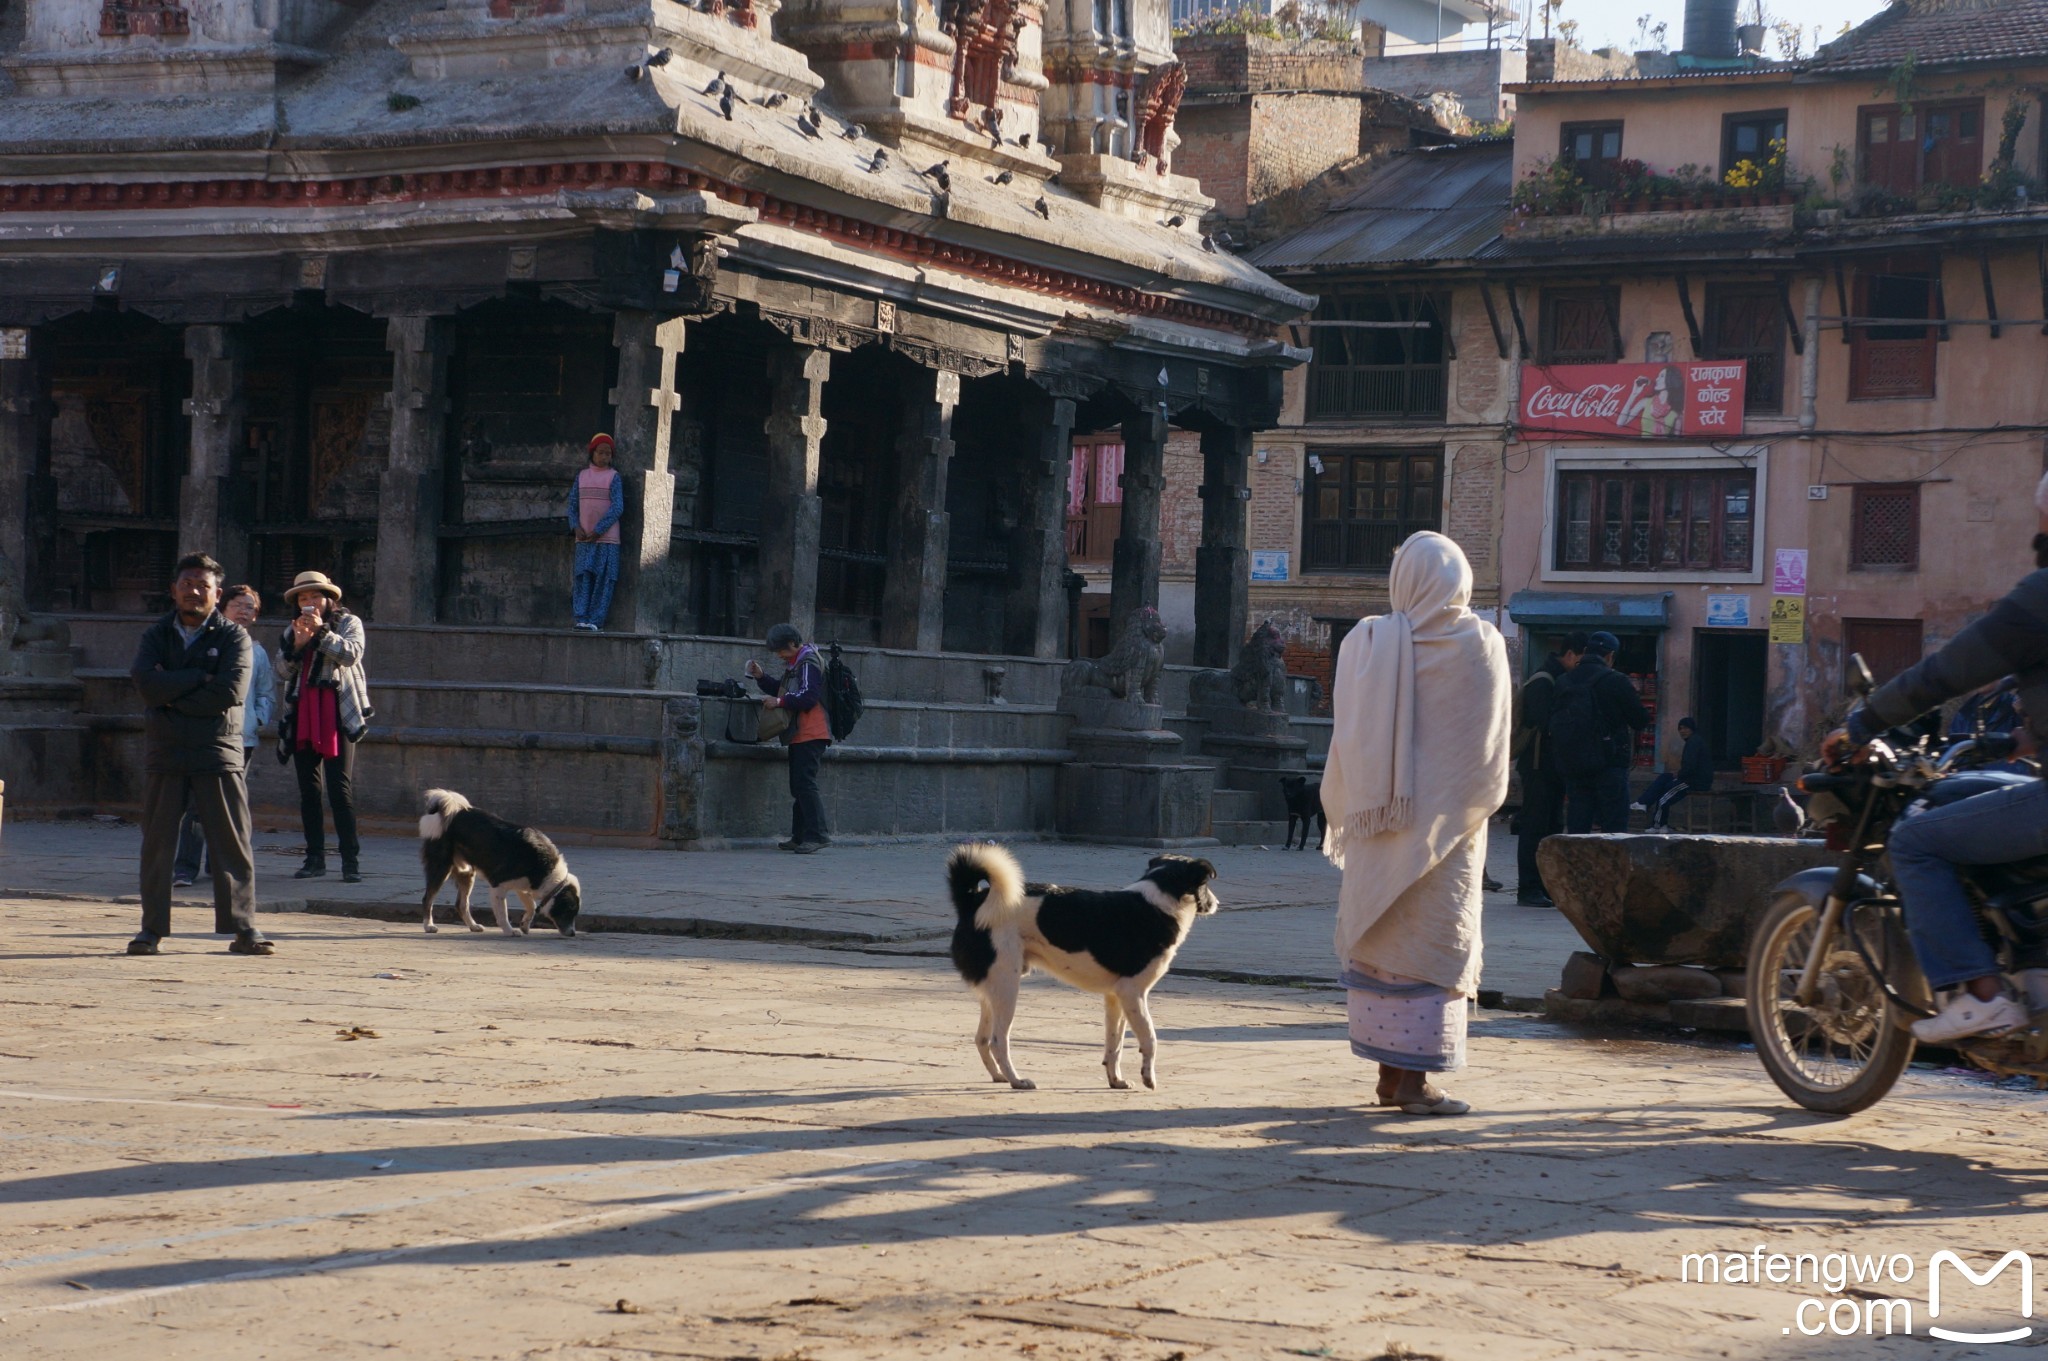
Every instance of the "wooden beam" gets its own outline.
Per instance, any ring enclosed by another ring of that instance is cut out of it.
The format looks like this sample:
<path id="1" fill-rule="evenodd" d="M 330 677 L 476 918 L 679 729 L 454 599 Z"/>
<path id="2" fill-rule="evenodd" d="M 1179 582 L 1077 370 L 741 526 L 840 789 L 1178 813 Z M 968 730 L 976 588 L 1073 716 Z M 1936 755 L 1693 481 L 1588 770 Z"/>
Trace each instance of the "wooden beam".
<path id="1" fill-rule="evenodd" d="M 1803 356 L 1803 327 L 1793 308 L 1789 293 L 1790 276 L 1780 274 L 1776 280 L 1777 290 L 1783 316 L 1789 331 L 1793 353 L 1797 356 Z"/>
<path id="2" fill-rule="evenodd" d="M 1841 316 L 1846 317 L 1850 315 L 1850 308 L 1847 294 L 1844 269 L 1841 261 L 1836 259 L 1833 266 L 1834 281 L 1838 299 L 1838 309 Z M 1847 345 L 1853 343 L 1849 330 L 1845 325 L 1841 333 L 1841 343 Z"/>
<path id="3" fill-rule="evenodd" d="M 1496 342 L 1498 357 L 1504 361 L 1510 357 L 1509 342 L 1489 285 L 1483 278 L 1479 283 L 1480 294 Z M 2048 299 L 2048 254 L 2043 255 L 2043 281 L 2044 299 Z"/>
<path id="4" fill-rule="evenodd" d="M 1695 360 L 1705 358 L 1700 327 L 1694 310 L 1688 279 L 1682 272 L 1675 276 L 1675 284 L 1690 342 L 1692 355 Z"/>
<path id="5" fill-rule="evenodd" d="M 1987 315 L 1989 322 L 1989 333 L 1992 339 L 2000 338 L 2001 332 L 1988 249 L 1980 246 L 1978 254 Z"/>
<path id="6" fill-rule="evenodd" d="M 1517 296 L 1514 283 L 1510 281 L 1504 285 L 1518 343 L 1520 359 L 1526 363 L 1531 357 L 1532 352 L 1528 341 L 1523 314 Z"/>

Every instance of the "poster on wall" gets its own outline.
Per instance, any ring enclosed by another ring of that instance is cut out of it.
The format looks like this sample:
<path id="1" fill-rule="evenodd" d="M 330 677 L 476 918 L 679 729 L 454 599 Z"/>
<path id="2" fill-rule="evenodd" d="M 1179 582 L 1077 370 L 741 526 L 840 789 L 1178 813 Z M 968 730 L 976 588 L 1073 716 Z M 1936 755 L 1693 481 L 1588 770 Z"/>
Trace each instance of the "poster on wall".
<path id="1" fill-rule="evenodd" d="M 1711 595 L 1706 598 L 1706 625 L 1711 627 L 1749 628 L 1751 619 L 1750 597 L 1746 595 Z"/>
<path id="2" fill-rule="evenodd" d="M 1803 596 L 1807 594 L 1807 580 L 1808 550 L 1779 548 L 1774 553 L 1774 577 L 1773 594 L 1780 596 Z"/>
<path id="3" fill-rule="evenodd" d="M 1290 552 L 1254 550 L 1251 555 L 1251 580 L 1257 582 L 1285 582 L 1289 580 Z"/>
<path id="4" fill-rule="evenodd" d="M 1780 595 L 1773 598 L 1770 612 L 1769 639 L 1771 643 L 1799 644 L 1805 642 L 1805 598 L 1798 596 Z"/>
<path id="5" fill-rule="evenodd" d="M 1747 361 L 1712 361 L 1632 364 L 1526 366 L 1522 369 L 1520 422 L 1527 437 L 1594 436 L 1649 439 L 1688 436 L 1733 436 L 1742 434 Z"/>

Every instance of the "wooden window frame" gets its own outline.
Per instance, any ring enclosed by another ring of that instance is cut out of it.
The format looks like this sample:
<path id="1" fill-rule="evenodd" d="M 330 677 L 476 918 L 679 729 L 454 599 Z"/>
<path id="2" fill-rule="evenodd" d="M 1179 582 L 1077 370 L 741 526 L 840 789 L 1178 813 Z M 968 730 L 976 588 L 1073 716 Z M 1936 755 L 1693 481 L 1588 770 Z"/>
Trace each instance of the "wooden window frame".
<path id="1" fill-rule="evenodd" d="M 1881 277 L 1924 277 L 1928 284 L 1924 317 L 1897 317 L 1893 326 L 1849 326 L 1850 357 L 1848 399 L 1854 401 L 1931 400 L 1937 395 L 1937 348 L 1942 335 L 1941 257 L 1937 256 L 1882 257 L 1857 271 L 1853 296 L 1854 315 L 1861 317 L 1876 317 L 1871 284 Z M 1909 363 L 1918 380 L 1907 382 L 1899 376 Z M 1923 333 L 1919 337 L 1885 334 L 1917 328 Z"/>
<path id="2" fill-rule="evenodd" d="M 1918 571 L 1922 521 L 1922 493 L 1920 483 L 1865 483 L 1853 487 L 1851 501 L 1851 527 L 1848 569 L 1853 572 L 1906 573 Z M 1909 506 L 1909 544 L 1903 561 L 1872 562 L 1867 559 L 1869 548 L 1865 535 L 1865 511 L 1867 503 L 1878 496 L 1902 498 Z"/>
<path id="3" fill-rule="evenodd" d="M 1305 575 L 1384 575 L 1389 569 L 1394 549 L 1412 533 L 1442 528 L 1445 457 L 1441 446 L 1313 449 L 1310 456 L 1324 465 L 1319 473 L 1311 461 L 1303 492 L 1303 570 Z M 1401 465 L 1397 493 L 1401 507 L 1393 518 L 1356 516 L 1357 466 L 1364 463 Z M 1320 514 L 1323 491 L 1336 491 L 1339 516 L 1327 519 Z M 1429 512 L 1426 517 L 1414 514 L 1418 492 L 1429 491 Z M 1429 464 L 1432 474 L 1424 480 L 1414 476 L 1418 464 Z M 1331 539 L 1336 539 L 1336 552 L 1330 552 Z M 1383 556 L 1374 542 L 1384 546 Z"/>
<path id="4" fill-rule="evenodd" d="M 1786 364 L 1787 334 L 1781 291 L 1776 283 L 1750 282 L 1709 282 L 1707 287 L 1703 358 L 1747 361 L 1744 414 L 1748 415 L 1778 415 L 1783 413 Z M 1775 322 L 1772 332 L 1774 344 L 1769 347 L 1727 346 L 1720 331 L 1731 295 L 1756 295 Z M 1768 384 L 1758 383 L 1756 361 L 1760 357 L 1768 358 L 1773 365 Z"/>
<path id="5" fill-rule="evenodd" d="M 1771 109 L 1724 114 L 1722 123 L 1720 173 L 1724 177 L 1739 160 L 1752 158 L 1735 150 L 1734 141 L 1736 129 L 1744 125 L 1774 121 L 1778 126 L 1777 137 L 1787 138 L 1789 125 L 1787 108 Z M 1753 158 L 1759 165 L 1769 156 L 1768 137 Z"/>
<path id="6" fill-rule="evenodd" d="M 1556 508 L 1549 549 L 1552 572 L 1577 574 L 1743 576 L 1755 571 L 1760 516 L 1758 471 L 1754 469 L 1728 470 L 1705 468 L 1642 469 L 1623 467 L 1561 467 L 1554 471 L 1553 503 Z M 1677 559 L 1668 558 L 1670 517 L 1668 496 L 1675 489 L 1683 494 L 1682 533 L 1688 535 L 1703 518 L 1709 548 L 1704 556 L 1692 556 L 1682 544 Z M 1738 560 L 1726 554 L 1727 503 L 1737 488 L 1747 493 L 1747 546 Z M 1609 523 L 1608 498 L 1618 494 L 1621 499 L 1619 562 L 1604 559 L 1603 527 Z M 1572 558 L 1574 527 L 1582 522 L 1573 515 L 1575 485 L 1586 488 L 1585 556 Z M 1643 529 L 1643 561 L 1631 561 L 1630 528 L 1639 523 Z M 1693 509 L 1693 494 L 1703 489 L 1710 500 L 1710 511 L 1702 518 Z M 1637 507 L 1639 491 L 1646 516 L 1639 519 L 1631 513 Z"/>
<path id="7" fill-rule="evenodd" d="M 1917 102 L 1908 109 L 1898 104 L 1863 105 L 1857 109 L 1855 150 L 1858 181 L 1912 198 L 1931 185 L 1943 184 L 1967 190 L 1978 185 L 1985 163 L 1985 144 L 1988 134 L 1983 97 L 1970 98 Z M 1932 119 L 1959 115 L 1973 117 L 1977 128 L 1973 138 L 1948 138 L 1948 148 L 1964 142 L 1974 142 L 1974 153 L 1967 164 L 1949 162 L 1961 152 L 1940 147 L 1930 150 L 1925 145 Z M 1881 170 L 1873 164 L 1871 130 L 1876 121 L 1911 119 L 1910 133 L 1892 124 L 1885 146 L 1895 148 L 1911 141 L 1910 164 L 1902 171 L 1897 164 L 1898 153 L 1888 150 L 1884 158 L 1891 163 Z M 1930 157 L 1942 156 L 1942 174 L 1928 174 Z"/>
<path id="8" fill-rule="evenodd" d="M 1309 367 L 1306 417 L 1312 421 L 1400 422 L 1422 420 L 1440 423 L 1447 414 L 1450 348 L 1448 328 L 1449 296 L 1415 289 L 1379 288 L 1375 289 L 1336 289 L 1324 294 L 1311 320 L 1432 320 L 1434 328 L 1375 332 L 1341 327 L 1310 328 L 1314 354 Z M 1402 363 L 1348 363 L 1375 338 L 1395 337 L 1404 357 Z M 1383 302 L 1386 316 L 1360 317 L 1373 302 Z M 1348 362 L 1332 362 L 1329 355 Z"/>
<path id="9" fill-rule="evenodd" d="M 1559 158 L 1578 166 L 1580 177 L 1590 188 L 1603 189 L 1611 185 L 1614 165 L 1622 159 L 1625 145 L 1625 124 L 1622 119 L 1576 121 L 1563 124 L 1560 130 Z M 1599 155 L 1582 162 L 1572 149 L 1573 140 L 1580 134 L 1591 133 L 1597 137 L 1611 130 L 1615 135 L 1615 154 L 1611 157 Z"/>
<path id="10" fill-rule="evenodd" d="M 1618 328 L 1619 300 L 1618 290 L 1609 287 L 1544 289 L 1541 295 L 1539 307 L 1539 364 L 1546 365 L 1612 363 L 1621 362 L 1622 343 Z M 1555 333 L 1559 305 L 1566 302 L 1596 301 L 1607 321 L 1608 345 L 1604 352 L 1585 350 L 1559 351 Z"/>

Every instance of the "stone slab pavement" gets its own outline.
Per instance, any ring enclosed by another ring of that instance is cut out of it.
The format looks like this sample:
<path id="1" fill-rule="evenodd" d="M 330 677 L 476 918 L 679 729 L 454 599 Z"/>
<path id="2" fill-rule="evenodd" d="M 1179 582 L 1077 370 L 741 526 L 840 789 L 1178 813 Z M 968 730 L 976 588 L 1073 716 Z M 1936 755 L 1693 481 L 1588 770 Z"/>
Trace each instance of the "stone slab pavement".
<path id="1" fill-rule="evenodd" d="M 0 1355 L 47 1361 L 231 1361 L 358 1355 L 475 1361 L 640 1361 L 711 1357 L 867 1361 L 946 1357 L 1570 1361 L 1995 1357 L 2013 1349 L 1929 1338 L 1930 1259 L 1951 1248 L 1981 1271 L 2010 1247 L 2035 1252 L 2048 1200 L 2048 1099 L 1921 1071 L 1865 1115 L 1830 1121 L 1791 1108 L 1737 1046 L 1584 1039 L 1520 1015 L 1480 1012 L 1469 1067 L 1446 1082 L 1475 1107 L 1464 1120 L 1419 1120 L 1370 1107 L 1371 1068 L 1349 1057 L 1335 994 L 1171 976 L 1158 991 L 1161 1088 L 1106 1089 L 1096 1000 L 1039 978 L 1026 982 L 1015 1051 L 1036 1092 L 990 1084 L 971 1050 L 973 1003 L 943 960 L 643 934 L 519 938 L 397 931 L 380 922 L 307 916 L 271 959 L 234 958 L 217 938 L 173 937 L 159 958 L 124 957 L 133 909 L 108 903 L 14 899 L 0 953 Z M 1753 1252 L 1834 1262 L 1897 1255 L 1884 1280 L 1700 1282 L 1684 1254 L 1714 1254 L 1717 1276 Z M 1975 1292 L 1948 1271 L 1938 1325 L 1977 1332 L 2020 1324 L 2012 1277 Z"/>
<path id="2" fill-rule="evenodd" d="M 941 841 L 837 846 L 801 859 L 771 850 L 684 852 L 579 846 L 564 851 L 583 886 L 585 907 L 599 929 L 653 931 L 943 954 L 954 919 L 940 882 Z M 1339 873 L 1316 852 L 1257 847 L 1219 847 L 1200 852 L 1218 866 L 1223 911 L 1198 923 L 1175 963 L 1184 973 L 1334 985 L 1333 923 Z M 141 832 L 124 821 L 10 823 L 0 835 L 0 895 L 52 894 L 134 902 Z M 416 840 L 389 836 L 364 838 L 364 884 L 343 885 L 332 855 L 328 877 L 301 882 L 290 877 L 302 858 L 304 840 L 294 833 L 257 832 L 258 897 L 269 911 L 307 907 L 417 921 L 422 882 Z M 1533 1006 L 1557 982 L 1567 956 L 1584 944 L 1554 910 L 1523 907 L 1504 893 L 1486 895 L 1483 990 Z M 1137 878 L 1153 851 L 1048 841 L 1017 843 L 1014 849 L 1031 878 L 1078 885 L 1119 886 Z M 1494 876 L 1512 887 L 1515 843 L 1496 822 L 1488 854 Z M 210 917 L 211 887 L 204 881 L 174 898 Z M 436 917 L 446 931 L 453 891 L 444 887 Z M 489 924 L 488 898 L 479 885 L 472 913 Z"/>

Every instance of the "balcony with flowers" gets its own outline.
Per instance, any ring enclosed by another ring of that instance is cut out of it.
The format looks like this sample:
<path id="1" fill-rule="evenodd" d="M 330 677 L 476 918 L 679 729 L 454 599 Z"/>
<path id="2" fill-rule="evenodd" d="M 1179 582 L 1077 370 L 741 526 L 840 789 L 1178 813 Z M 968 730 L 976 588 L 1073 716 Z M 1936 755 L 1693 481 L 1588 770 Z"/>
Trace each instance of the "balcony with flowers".
<path id="1" fill-rule="evenodd" d="M 1637 158 L 1601 163 L 1598 175 L 1586 175 L 1570 157 L 1540 159 L 1513 189 L 1510 234 L 1559 237 L 1604 232 L 1695 234 L 1730 232 L 1791 232 L 1800 211 L 1824 206 L 1811 178 L 1790 174 L 1784 139 L 1773 139 L 1763 160 L 1741 159 L 1720 176 L 1692 163 L 1661 172 Z"/>

